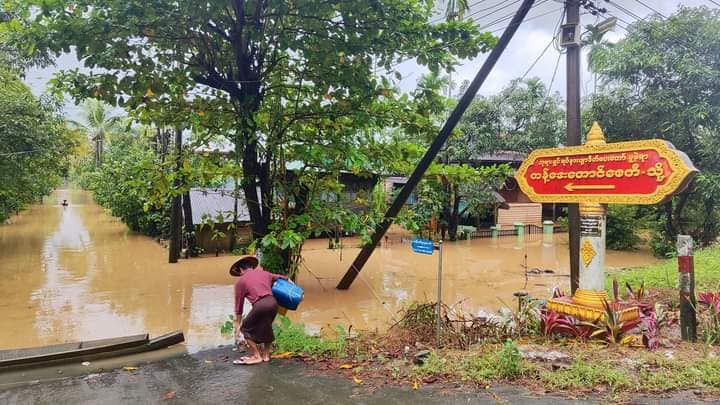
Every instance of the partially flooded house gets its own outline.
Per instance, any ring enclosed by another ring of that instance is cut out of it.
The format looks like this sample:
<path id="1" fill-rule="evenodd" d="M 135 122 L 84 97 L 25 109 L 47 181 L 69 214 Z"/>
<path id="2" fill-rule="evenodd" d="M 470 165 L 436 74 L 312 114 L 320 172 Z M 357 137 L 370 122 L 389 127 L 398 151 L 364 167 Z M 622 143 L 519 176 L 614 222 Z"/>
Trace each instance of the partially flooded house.
<path id="1" fill-rule="evenodd" d="M 233 189 L 229 188 L 191 188 L 190 193 L 192 209 L 192 222 L 195 227 L 198 246 L 206 253 L 226 252 L 230 250 L 230 238 L 233 233 L 230 225 L 234 222 L 236 201 Z M 239 192 L 237 200 L 237 226 L 234 231 L 237 243 L 244 244 L 249 243 L 251 238 L 250 217 L 242 192 Z"/>

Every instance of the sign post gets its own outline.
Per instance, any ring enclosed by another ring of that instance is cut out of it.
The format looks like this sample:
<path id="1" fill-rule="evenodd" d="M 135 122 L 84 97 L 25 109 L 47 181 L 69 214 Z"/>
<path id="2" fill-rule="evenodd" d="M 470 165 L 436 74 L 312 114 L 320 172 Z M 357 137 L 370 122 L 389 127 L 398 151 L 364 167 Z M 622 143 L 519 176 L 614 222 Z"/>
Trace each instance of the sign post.
<path id="1" fill-rule="evenodd" d="M 431 240 L 415 239 L 411 242 L 411 249 L 416 253 L 432 255 L 434 250 L 439 250 L 438 260 L 437 295 L 436 312 L 436 339 L 438 347 L 440 346 L 441 330 L 442 298 L 442 248 L 443 242 L 441 241 L 436 245 Z"/>
<path id="2" fill-rule="evenodd" d="M 676 244 L 678 260 L 680 303 L 680 320 L 681 338 L 686 341 L 696 341 L 697 337 L 697 322 L 695 309 L 697 305 L 695 298 L 695 283 L 694 272 L 693 249 L 693 241 L 691 236 L 685 235 L 678 235 Z"/>
<path id="3" fill-rule="evenodd" d="M 442 294 L 442 257 L 443 249 L 442 251 L 443 242 L 439 240 L 438 249 L 439 253 L 438 264 L 437 299 L 437 313 L 436 336 L 437 346 L 440 347 L 441 331 L 441 318 L 442 310 L 441 312 Z"/>
<path id="4" fill-rule="evenodd" d="M 579 285 L 578 289 L 570 300 L 549 300 L 550 309 L 591 320 L 598 315 L 608 297 L 604 287 L 606 215 L 606 204 L 655 204 L 663 202 L 685 189 L 697 171 L 685 153 L 677 150 L 668 142 L 657 139 L 606 144 L 601 127 L 595 122 L 588 134 L 586 145 L 560 148 L 534 150 L 517 171 L 516 178 L 522 191 L 534 202 L 580 203 L 580 269 L 579 280 L 571 279 L 571 285 Z M 624 316 L 631 317 L 636 316 L 629 312 Z"/>

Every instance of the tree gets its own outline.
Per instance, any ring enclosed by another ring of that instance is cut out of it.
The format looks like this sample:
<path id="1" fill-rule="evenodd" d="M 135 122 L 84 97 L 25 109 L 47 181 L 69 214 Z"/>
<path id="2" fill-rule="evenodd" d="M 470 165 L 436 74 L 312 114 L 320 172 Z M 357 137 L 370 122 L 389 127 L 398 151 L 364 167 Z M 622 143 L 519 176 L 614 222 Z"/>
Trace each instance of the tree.
<path id="1" fill-rule="evenodd" d="M 153 203 L 153 192 L 151 184 L 154 177 L 164 176 L 165 166 L 174 164 L 170 160 L 163 164 L 153 150 L 150 143 L 151 138 L 145 135 L 145 130 L 140 128 L 132 131 L 116 131 L 107 146 L 105 161 L 100 167 L 96 167 L 94 157 L 86 161 L 86 167 L 80 170 L 80 185 L 93 192 L 94 199 L 102 206 L 110 210 L 113 215 L 120 218 L 131 229 L 158 238 L 167 238 L 170 230 L 170 199 L 166 197 L 161 205 Z"/>
<path id="2" fill-rule="evenodd" d="M 720 198 L 720 168 L 717 157 L 718 139 L 717 135 L 720 125 L 720 46 L 716 35 L 720 30 L 720 9 L 696 8 L 682 8 L 675 14 L 666 19 L 656 17 L 630 25 L 627 37 L 612 46 L 600 49 L 593 58 L 593 69 L 603 78 L 603 89 L 595 98 L 587 117 L 602 124 L 610 140 L 619 140 L 661 138 L 669 141 L 686 153 L 700 170 L 700 174 L 688 190 L 659 207 L 656 214 L 663 226 L 654 245 L 658 254 L 670 250 L 677 233 L 691 234 L 701 244 L 711 243 L 720 231 L 720 216 L 716 205 Z"/>
<path id="3" fill-rule="evenodd" d="M 102 164 L 102 160 L 105 142 L 108 135 L 117 130 L 119 125 L 127 118 L 122 115 L 115 114 L 110 110 L 110 106 L 101 101 L 94 99 L 88 99 L 83 102 L 82 108 L 83 114 L 83 121 L 71 121 L 71 124 L 84 130 L 87 134 L 90 140 L 94 145 L 94 156 L 96 168 Z"/>
<path id="4" fill-rule="evenodd" d="M 439 219 L 443 240 L 447 234 L 450 240 L 456 240 L 458 226 L 462 217 L 468 214 L 479 215 L 484 208 L 495 203 L 493 192 L 499 190 L 513 171 L 506 165 L 482 167 L 471 167 L 473 152 L 467 143 L 469 137 L 458 130 L 448 141 L 426 173 L 422 182 L 418 187 L 418 204 L 413 209 L 413 215 L 405 217 L 416 223 L 408 226 L 416 231 L 427 225 L 432 217 Z M 414 97 L 418 100 L 417 107 L 427 118 L 430 125 L 439 124 L 443 115 L 453 101 L 438 94 L 438 90 L 444 87 L 448 81 L 445 77 L 431 73 L 420 78 Z M 401 164 L 396 166 L 400 173 L 409 174 L 427 146 L 433 140 L 429 137 L 424 138 L 412 137 L 400 137 L 404 149 L 409 158 L 403 160 L 405 167 Z"/>
<path id="5" fill-rule="evenodd" d="M 0 222 L 4 221 L 11 213 L 19 211 L 27 204 L 34 202 L 50 192 L 66 176 L 72 156 L 78 144 L 79 132 L 68 130 L 57 113 L 57 106 L 49 100 L 37 100 L 16 72 L 0 68 L 0 185 Z"/>
<path id="6" fill-rule="evenodd" d="M 465 150 L 467 154 L 472 155 L 502 151 L 512 151 L 528 153 L 536 148 L 560 146 L 564 138 L 564 113 L 561 107 L 562 100 L 556 95 L 550 94 L 546 86 L 538 79 L 517 80 L 511 82 L 500 94 L 488 97 L 479 97 L 474 100 L 459 125 L 461 135 L 456 142 L 459 151 Z"/>
<path id="7" fill-rule="evenodd" d="M 94 97 L 135 109 L 167 106 L 174 116 L 190 115 L 192 123 L 218 129 L 234 143 L 236 161 L 242 169 L 242 186 L 256 238 L 263 238 L 273 231 L 281 233 L 290 211 L 284 208 L 291 190 L 275 190 L 286 178 L 285 165 L 290 155 L 312 165 L 323 165 L 330 159 L 349 154 L 370 128 L 404 126 L 416 131 L 420 128 L 397 101 L 404 98 L 389 86 L 395 63 L 410 57 L 434 71 L 450 68 L 458 58 L 471 57 L 495 44 L 492 34 L 480 34 L 471 22 L 454 21 L 435 25 L 426 24 L 432 12 L 432 1 L 415 0 L 335 1 L 300 0 L 170 1 L 84 0 L 80 1 L 30 1 L 17 6 L 21 17 L 9 27 L 19 48 L 30 55 L 74 50 L 91 72 L 70 71 L 60 75 L 57 83 L 76 98 Z M 375 74 L 376 68 L 384 69 L 383 79 Z M 36 13 L 27 6 L 37 6 Z"/>

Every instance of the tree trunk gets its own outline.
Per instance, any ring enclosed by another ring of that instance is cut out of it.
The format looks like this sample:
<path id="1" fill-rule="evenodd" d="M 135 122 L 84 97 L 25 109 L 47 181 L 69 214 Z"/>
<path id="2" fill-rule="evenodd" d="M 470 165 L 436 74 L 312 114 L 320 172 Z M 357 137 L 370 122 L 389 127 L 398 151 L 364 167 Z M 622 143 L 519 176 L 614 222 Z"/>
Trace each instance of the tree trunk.
<path id="1" fill-rule="evenodd" d="M 232 225 L 229 231 L 229 252 L 232 252 L 235 248 L 237 237 L 238 215 L 238 208 L 240 193 L 239 184 L 237 178 L 234 178 L 233 189 L 233 214 Z"/>
<path id="2" fill-rule="evenodd" d="M 672 241 L 676 233 L 673 223 L 673 215 L 672 198 L 670 201 L 666 202 L 663 206 L 666 215 L 665 222 L 665 240 Z"/>
<path id="3" fill-rule="evenodd" d="M 451 241 L 455 241 L 457 238 L 457 231 L 459 224 L 460 220 L 460 216 L 459 207 L 460 199 L 457 186 L 452 186 L 452 192 L 453 204 L 450 216 L 448 223 L 448 236 Z"/>
<path id="4" fill-rule="evenodd" d="M 169 263 L 176 263 L 179 259 L 181 247 L 182 210 L 181 207 L 181 197 L 179 194 L 172 198 L 171 215 L 171 224 L 169 246 Z M 182 166 L 182 132 L 180 129 L 176 129 L 175 139 L 176 149 L 176 175 L 180 173 Z M 176 176 L 173 186 L 176 192 L 181 187 L 181 181 L 178 175 Z"/>
<path id="5" fill-rule="evenodd" d="M 269 172 L 261 176 L 261 171 L 270 167 L 258 163 L 257 141 L 249 138 L 251 136 L 245 136 L 246 141 L 244 148 L 242 162 L 243 173 L 242 188 L 246 205 L 250 216 L 252 233 L 253 239 L 259 239 L 264 237 L 267 233 L 269 222 L 269 212 L 265 212 L 267 207 L 271 207 L 272 201 L 261 201 L 258 191 L 259 185 L 261 193 L 267 188 L 267 184 L 259 184 L 260 180 L 269 178 Z"/>
<path id="6" fill-rule="evenodd" d="M 187 242 L 187 254 L 191 257 L 198 257 L 198 250 L 196 234 L 192 216 L 192 205 L 189 190 L 183 195 L 182 199 L 184 223 L 185 228 L 184 231 L 185 238 Z"/>

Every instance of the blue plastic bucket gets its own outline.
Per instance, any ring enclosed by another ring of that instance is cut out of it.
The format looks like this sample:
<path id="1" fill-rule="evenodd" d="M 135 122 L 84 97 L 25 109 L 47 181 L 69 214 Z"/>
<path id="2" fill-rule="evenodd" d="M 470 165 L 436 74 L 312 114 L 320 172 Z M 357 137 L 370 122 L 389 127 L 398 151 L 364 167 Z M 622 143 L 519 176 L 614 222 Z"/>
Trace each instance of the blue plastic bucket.
<path id="1" fill-rule="evenodd" d="M 296 310 L 303 298 L 304 294 L 304 290 L 300 287 L 284 279 L 278 279 L 273 283 L 272 292 L 279 305 L 290 310 Z"/>

